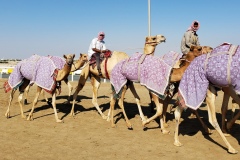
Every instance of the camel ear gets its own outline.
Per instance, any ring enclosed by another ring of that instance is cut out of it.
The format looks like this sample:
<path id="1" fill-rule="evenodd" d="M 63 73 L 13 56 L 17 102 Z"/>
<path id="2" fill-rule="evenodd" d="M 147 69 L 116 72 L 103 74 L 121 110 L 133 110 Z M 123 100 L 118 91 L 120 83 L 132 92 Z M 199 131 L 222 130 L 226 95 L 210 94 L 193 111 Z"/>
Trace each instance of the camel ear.
<path id="1" fill-rule="evenodd" d="M 84 54 L 80 53 L 80 57 L 82 57 L 82 55 Z"/>
<path id="2" fill-rule="evenodd" d="M 73 60 L 75 58 L 75 54 L 73 54 Z"/>
<path id="3" fill-rule="evenodd" d="M 67 59 L 67 56 L 65 55 L 62 56 L 66 59 Z"/>
<path id="4" fill-rule="evenodd" d="M 195 47 L 195 45 L 191 45 L 190 50 L 191 51 L 193 51 Z"/>
<path id="5" fill-rule="evenodd" d="M 148 37 L 146 37 L 145 40 L 145 42 L 148 42 Z"/>

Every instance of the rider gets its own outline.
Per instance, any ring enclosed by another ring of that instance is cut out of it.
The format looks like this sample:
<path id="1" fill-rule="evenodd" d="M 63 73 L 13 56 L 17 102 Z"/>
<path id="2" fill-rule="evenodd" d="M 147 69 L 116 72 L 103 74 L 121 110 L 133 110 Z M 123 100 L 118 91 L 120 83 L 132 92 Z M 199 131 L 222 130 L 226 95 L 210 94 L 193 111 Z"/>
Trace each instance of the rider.
<path id="1" fill-rule="evenodd" d="M 196 34 L 197 31 L 200 27 L 200 23 L 197 21 L 193 21 L 191 25 L 186 32 L 185 32 L 181 42 L 181 50 L 184 55 L 185 55 L 190 51 L 190 47 L 193 45 L 199 46 L 200 45 L 199 40 L 197 32 Z"/>
<path id="2" fill-rule="evenodd" d="M 105 42 L 103 40 L 105 37 L 105 33 L 103 32 L 99 32 L 97 38 L 93 38 L 89 47 L 88 53 L 89 57 L 90 60 L 92 56 L 94 56 L 96 60 L 97 67 L 99 74 L 100 77 L 102 75 L 101 71 L 100 62 L 100 54 L 103 53 L 104 53 L 109 50 L 106 49 Z"/>

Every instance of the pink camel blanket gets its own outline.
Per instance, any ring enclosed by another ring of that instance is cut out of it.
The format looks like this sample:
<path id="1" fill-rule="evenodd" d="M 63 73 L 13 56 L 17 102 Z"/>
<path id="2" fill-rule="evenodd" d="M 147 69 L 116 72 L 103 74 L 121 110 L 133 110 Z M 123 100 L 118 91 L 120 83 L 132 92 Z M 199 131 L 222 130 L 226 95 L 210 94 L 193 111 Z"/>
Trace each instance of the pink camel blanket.
<path id="1" fill-rule="evenodd" d="M 56 86 L 56 81 L 55 81 L 58 71 L 58 70 L 63 68 L 65 63 L 65 59 L 55 56 L 51 56 L 45 57 L 47 56 L 32 55 L 31 57 L 20 62 L 16 65 L 13 71 L 10 75 L 8 81 L 4 84 L 5 92 L 7 92 L 12 89 L 15 88 L 19 87 L 23 81 L 24 78 L 30 80 L 30 84 L 34 83 L 39 86 L 46 90 L 47 92 L 52 93 Z"/>
<path id="2" fill-rule="evenodd" d="M 226 45 L 221 45 L 217 47 L 209 54 L 205 54 L 194 59 L 184 73 L 180 83 L 179 88 L 178 97 L 179 105 L 185 108 L 189 107 L 195 110 L 199 108 L 206 96 L 209 84 L 214 85 L 220 87 L 225 87 L 231 85 L 233 86 L 236 93 L 240 94 L 240 68 L 239 70 L 240 64 L 240 47 L 228 44 L 224 44 Z"/>
<path id="3" fill-rule="evenodd" d="M 155 93 L 161 98 L 164 99 L 165 97 L 165 92 L 167 87 L 169 83 L 169 79 L 171 72 L 172 68 L 173 67 L 168 64 L 161 58 L 156 56 L 147 55 L 139 53 L 136 53 L 135 55 L 126 60 L 124 60 L 118 63 L 113 69 L 110 76 L 110 81 L 113 86 L 116 93 L 117 95 L 121 91 L 122 87 L 126 84 L 128 80 L 139 83 Z M 175 63 L 169 61 L 170 65 L 171 64 Z"/>

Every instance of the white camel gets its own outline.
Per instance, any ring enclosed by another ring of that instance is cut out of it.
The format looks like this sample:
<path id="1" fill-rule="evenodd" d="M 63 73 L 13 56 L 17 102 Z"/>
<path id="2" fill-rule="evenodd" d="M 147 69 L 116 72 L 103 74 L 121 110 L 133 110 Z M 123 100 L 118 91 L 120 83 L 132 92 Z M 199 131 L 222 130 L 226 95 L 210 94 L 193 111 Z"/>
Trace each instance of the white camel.
<path id="1" fill-rule="evenodd" d="M 74 110 L 75 105 L 77 96 L 80 91 L 84 86 L 86 81 L 90 76 L 91 80 L 91 83 L 93 87 L 93 93 L 92 102 L 96 108 L 98 112 L 102 117 L 103 119 L 107 119 L 109 122 L 110 109 L 107 116 L 104 115 L 99 107 L 99 105 L 97 101 L 98 90 L 100 86 L 101 82 L 101 78 L 110 79 L 109 78 L 110 75 L 111 77 L 111 72 L 113 68 L 117 63 L 121 61 L 129 58 L 129 57 L 126 53 L 122 52 L 114 51 L 109 58 L 106 58 L 102 61 L 101 66 L 102 76 L 100 77 L 98 74 L 98 70 L 89 65 L 82 69 L 78 83 L 77 87 L 73 95 L 73 99 L 71 112 L 70 115 L 73 116 L 75 115 Z M 165 37 L 161 35 L 157 35 L 155 36 L 150 36 L 146 37 L 144 49 L 144 53 L 146 54 L 150 54 L 154 53 L 156 46 L 161 43 L 166 41 Z M 136 91 L 132 82 L 128 85 L 131 91 L 134 96 L 139 110 L 141 110 L 140 99 L 136 92 Z M 119 104 L 123 104 L 123 99 L 119 101 Z M 144 115 L 140 115 L 141 119 L 145 119 Z M 131 126 L 128 127 L 131 128 Z"/>
<path id="2" fill-rule="evenodd" d="M 224 44 L 217 47 L 209 54 L 200 56 L 193 61 L 185 72 L 179 86 L 179 90 L 178 101 L 180 106 L 177 107 L 175 111 L 176 126 L 174 138 L 174 145 L 178 146 L 182 146 L 182 144 L 179 140 L 178 133 L 181 114 L 183 110 L 189 107 L 195 110 L 199 107 L 206 97 L 206 101 L 208 109 L 208 115 L 210 124 L 215 128 L 227 146 L 229 153 L 237 153 L 238 151 L 233 148 L 227 140 L 219 126 L 216 117 L 215 105 L 216 91 L 213 85 L 221 87 L 225 94 L 230 96 L 240 105 L 240 98 L 236 95 L 240 93 L 239 84 L 238 69 L 240 65 L 238 62 L 238 57 L 240 53 L 240 47 L 238 46 L 228 44 Z M 236 119 L 240 116 L 240 112 L 228 124 L 228 128 L 231 128 Z"/>

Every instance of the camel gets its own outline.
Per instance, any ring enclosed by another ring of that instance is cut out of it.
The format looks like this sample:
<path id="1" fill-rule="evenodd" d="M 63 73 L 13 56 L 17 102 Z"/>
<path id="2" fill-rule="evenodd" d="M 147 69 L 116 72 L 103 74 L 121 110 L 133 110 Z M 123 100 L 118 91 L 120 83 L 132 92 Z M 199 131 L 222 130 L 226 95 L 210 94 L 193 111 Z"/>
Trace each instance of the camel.
<path id="1" fill-rule="evenodd" d="M 10 95 L 10 99 L 8 107 L 5 115 L 8 119 L 10 116 L 10 107 L 15 91 L 19 88 L 20 95 L 18 97 L 18 102 L 20 107 L 21 117 L 26 119 L 26 117 L 23 113 L 22 105 L 22 101 L 24 90 L 30 83 L 34 83 L 38 86 L 36 95 L 33 104 L 31 111 L 28 116 L 27 120 L 33 120 L 33 112 L 38 100 L 39 95 L 42 89 L 44 89 L 48 92 L 52 94 L 52 105 L 54 110 L 56 122 L 64 122 L 58 118 L 56 107 L 56 95 L 57 83 L 67 78 L 71 70 L 71 68 L 75 54 L 69 54 L 63 56 L 66 60 L 61 59 L 56 63 L 52 60 L 52 56 L 45 57 L 45 56 L 34 55 L 29 58 L 22 61 L 17 64 L 12 73 L 9 77 L 8 81 L 4 85 L 6 93 L 12 89 Z M 60 71 L 57 67 L 61 68 Z"/>
<path id="2" fill-rule="evenodd" d="M 78 83 L 78 84 L 74 93 L 73 94 L 73 98 L 72 107 L 70 115 L 74 117 L 75 116 L 74 109 L 76 101 L 77 96 L 80 91 L 84 86 L 88 78 L 89 77 L 90 77 L 92 86 L 93 86 L 93 93 L 92 102 L 96 109 L 103 119 L 107 119 L 108 122 L 109 120 L 110 111 L 109 109 L 108 116 L 104 115 L 99 107 L 97 100 L 98 90 L 100 86 L 101 82 L 101 78 L 109 79 L 109 75 L 111 75 L 111 72 L 113 68 L 117 63 L 121 61 L 129 58 L 129 57 L 126 53 L 117 51 L 113 51 L 111 56 L 107 60 L 106 58 L 102 61 L 101 66 L 102 76 L 99 76 L 96 67 L 94 68 L 89 65 L 86 65 L 86 67 L 82 69 Z M 152 36 L 146 37 L 146 42 L 144 48 L 144 53 L 148 54 L 152 54 L 155 50 L 155 47 L 159 44 L 166 41 L 165 37 L 161 35 L 155 35 L 157 36 Z M 133 95 L 134 96 L 139 110 L 141 110 L 140 101 L 140 99 L 135 90 L 133 83 L 129 83 L 129 87 Z M 140 115 L 141 119 L 145 119 L 143 115 Z M 119 103 L 123 103 L 123 101 L 119 101 Z M 71 103 L 69 102 L 69 97 L 68 99 L 68 103 Z"/>
<path id="3" fill-rule="evenodd" d="M 88 55 L 85 53 L 80 53 L 79 59 L 75 62 L 73 63 L 71 68 L 71 72 L 73 72 L 80 69 L 80 68 L 84 66 L 84 65 L 87 61 Z M 72 92 L 73 88 L 73 87 L 69 81 L 68 82 L 68 78 L 64 79 L 63 81 L 67 84 L 69 93 L 68 94 L 68 98 L 69 98 Z M 27 104 L 27 101 L 28 93 L 30 89 L 31 85 L 28 85 L 25 89 L 25 95 L 24 104 Z M 51 104 L 51 100 L 50 102 L 43 91 L 45 90 L 42 90 L 41 93 L 44 97 L 45 101 L 50 105 Z"/>
<path id="4" fill-rule="evenodd" d="M 178 85 L 177 83 L 175 90 L 174 88 L 175 93 L 170 96 L 166 97 L 165 101 L 164 99 L 163 108 L 163 118 L 164 126 L 167 127 L 168 127 L 167 123 L 166 122 L 166 112 L 168 105 L 173 97 L 177 92 L 177 89 Z M 204 129 L 205 133 L 210 134 L 211 132 L 211 131 L 205 124 L 200 117 L 197 111 L 193 110 L 192 109 L 193 114 L 195 114 L 198 119 L 199 120 L 201 124 Z M 208 46 L 202 46 L 202 54 L 206 54 L 211 52 L 213 49 L 212 47 Z M 175 64 L 174 68 L 180 68 L 181 61 L 184 61 L 181 59 Z M 151 104 L 153 104 L 152 101 Z"/>
<path id="5" fill-rule="evenodd" d="M 134 67 L 136 66 L 133 60 L 133 62 L 128 60 L 129 61 L 125 61 L 121 62 L 115 66 L 112 72 L 110 79 L 110 81 L 113 87 L 113 90 L 116 96 L 112 98 L 110 103 L 111 113 L 111 126 L 114 127 L 116 126 L 114 122 L 113 114 L 114 108 L 114 106 L 118 96 L 123 100 L 126 90 L 126 86 L 122 87 L 119 87 L 124 85 L 122 83 L 118 84 L 118 82 L 117 82 L 119 78 L 125 80 L 132 81 L 134 80 L 126 77 L 132 77 L 127 75 L 129 74 L 123 71 L 127 70 L 129 67 L 134 74 L 133 69 L 130 65 L 131 64 L 135 65 Z M 200 46 L 191 46 L 190 51 L 187 55 L 185 62 L 184 60 L 184 65 L 180 68 L 173 68 L 173 69 L 169 66 L 170 70 L 169 74 L 160 75 L 162 70 L 157 69 L 163 67 L 163 71 L 168 69 L 163 65 L 158 67 L 157 65 L 163 60 L 159 58 L 154 56 L 145 56 L 145 58 L 147 58 L 154 62 L 156 61 L 158 62 L 153 64 L 156 65 L 154 70 L 158 71 L 159 74 L 153 75 L 150 76 L 157 80 L 159 77 L 163 77 L 164 79 L 168 79 L 169 77 L 169 82 L 171 83 L 180 81 L 183 74 L 186 69 L 194 58 L 200 55 L 201 55 L 202 47 Z M 164 126 L 163 123 L 162 115 L 163 111 L 163 107 L 164 99 L 166 95 L 160 93 L 160 91 L 157 91 L 152 88 L 148 86 L 143 84 L 144 83 L 143 81 L 144 77 L 140 77 L 138 81 L 139 82 L 149 89 L 149 91 L 156 106 L 157 110 L 156 114 L 150 118 L 142 122 L 143 127 L 151 121 L 157 118 L 158 117 L 160 117 L 161 129 L 164 134 L 169 133 Z M 131 126 L 131 124 L 129 120 L 126 115 L 123 104 L 119 104 L 122 110 L 127 126 Z M 141 70 L 137 73 L 141 75 L 145 73 L 142 72 L 147 72 L 150 70 L 146 71 L 141 71 Z M 142 64 L 147 63 L 148 63 L 147 59 L 145 59 L 143 62 L 141 61 Z M 142 55 L 139 56 L 141 56 L 139 61 L 142 59 Z M 165 92 L 166 86 L 163 91 Z M 137 59 L 134 56 L 133 59 Z M 120 73 L 124 73 L 125 74 L 123 75 Z M 161 81 L 162 79 L 158 80 Z M 157 87 L 157 85 L 154 86 Z"/>
<path id="6" fill-rule="evenodd" d="M 165 127 L 168 127 L 168 124 L 166 122 L 166 114 L 167 108 L 170 102 L 177 92 L 178 84 L 180 83 L 175 83 L 174 88 L 175 86 L 173 93 L 165 98 L 163 102 L 163 123 Z M 208 46 L 201 46 L 202 48 L 202 54 L 206 54 L 211 52 L 213 49 L 212 47 Z M 210 131 L 201 119 L 198 114 L 193 111 L 195 115 L 196 115 L 199 120 L 201 124 L 205 130 L 206 133 L 209 133 Z M 181 65 L 185 63 L 182 63 L 186 60 L 183 59 L 179 59 L 175 64 L 173 68 L 180 68 Z M 153 103 L 151 95 L 150 93 L 151 105 L 150 103 L 151 109 L 152 113 L 154 110 L 154 101 Z"/>
<path id="7" fill-rule="evenodd" d="M 236 95 L 240 93 L 238 84 L 239 80 L 238 74 L 235 68 L 238 68 L 240 64 L 238 62 L 238 56 L 240 52 L 239 46 L 232 45 L 228 44 L 224 44 L 217 47 L 209 54 L 199 57 L 192 62 L 189 67 L 185 72 L 179 86 L 178 97 L 179 106 L 176 109 L 174 113 L 176 121 L 176 125 L 174 139 L 174 146 L 182 146 L 182 144 L 179 140 L 178 134 L 179 130 L 179 126 L 181 114 L 184 109 L 190 108 L 196 110 L 201 104 L 206 96 L 206 101 L 208 109 L 208 115 L 210 124 L 215 128 L 225 143 L 228 148 L 228 152 L 231 153 L 236 154 L 238 151 L 234 149 L 231 145 L 227 140 L 219 126 L 216 117 L 215 105 L 216 91 L 215 86 L 221 87 L 223 91 L 226 95 L 230 96 L 240 105 L 240 98 Z M 239 112 L 227 125 L 227 128 L 231 128 L 232 124 L 239 118 L 240 114 Z"/>

